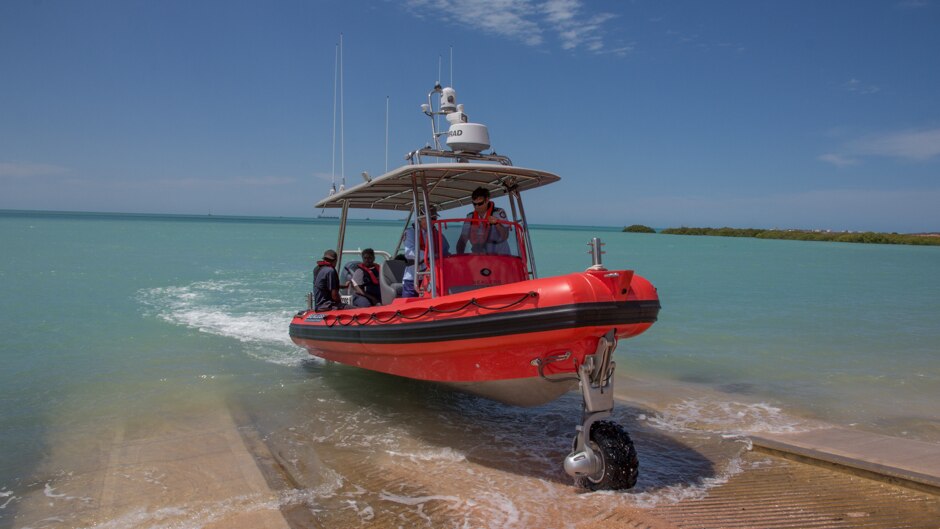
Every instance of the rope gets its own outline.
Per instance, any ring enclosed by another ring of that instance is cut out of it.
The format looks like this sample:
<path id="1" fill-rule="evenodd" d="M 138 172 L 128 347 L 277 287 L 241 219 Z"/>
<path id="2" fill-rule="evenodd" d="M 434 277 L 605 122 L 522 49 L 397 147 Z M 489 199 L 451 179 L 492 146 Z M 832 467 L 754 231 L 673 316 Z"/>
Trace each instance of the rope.
<path id="1" fill-rule="evenodd" d="M 410 316 L 403 314 L 401 310 L 396 310 L 391 316 L 383 320 L 378 317 L 376 313 L 370 313 L 364 321 L 360 318 L 364 315 L 359 314 L 349 315 L 347 320 L 343 322 L 343 315 L 336 315 L 331 322 L 326 322 L 326 317 L 324 321 L 327 327 L 332 327 L 337 324 L 341 326 L 349 326 L 354 324 L 362 326 L 374 322 L 381 324 L 386 324 L 391 322 L 396 319 L 409 320 L 415 320 L 432 313 L 445 314 L 450 314 L 460 312 L 471 306 L 475 306 L 484 310 L 497 311 L 509 309 L 524 302 L 529 298 L 534 298 L 538 297 L 538 293 L 533 290 L 522 295 L 518 300 L 499 306 L 492 306 L 482 303 L 476 298 L 472 298 L 462 305 L 453 309 L 440 309 L 433 306 L 429 306 L 422 312 L 418 314 Z"/>

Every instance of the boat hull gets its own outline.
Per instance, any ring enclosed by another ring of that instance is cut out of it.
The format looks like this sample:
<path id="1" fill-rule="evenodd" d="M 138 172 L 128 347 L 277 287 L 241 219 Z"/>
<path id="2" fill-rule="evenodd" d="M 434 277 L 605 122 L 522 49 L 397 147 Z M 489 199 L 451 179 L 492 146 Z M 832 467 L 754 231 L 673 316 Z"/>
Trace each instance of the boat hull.
<path id="1" fill-rule="evenodd" d="M 660 306 L 653 285 L 630 271 L 591 271 L 544 279 L 525 281 L 450 296 L 401 300 L 389 306 L 315 313 L 310 310 L 296 314 L 289 329 L 293 341 L 314 355 L 331 361 L 410 378 L 439 382 L 492 399 L 519 405 L 536 405 L 553 400 L 575 386 L 577 366 L 595 352 L 599 338 L 613 328 L 620 340 L 645 332 L 656 320 Z"/>

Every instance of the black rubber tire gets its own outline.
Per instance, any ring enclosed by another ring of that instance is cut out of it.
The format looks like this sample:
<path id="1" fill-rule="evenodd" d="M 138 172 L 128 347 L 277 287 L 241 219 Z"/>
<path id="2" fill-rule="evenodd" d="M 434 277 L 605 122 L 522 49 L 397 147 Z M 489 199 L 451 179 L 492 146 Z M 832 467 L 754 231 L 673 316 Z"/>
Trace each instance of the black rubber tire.
<path id="1" fill-rule="evenodd" d="M 597 475 L 579 478 L 578 483 L 580 487 L 594 491 L 599 490 L 624 490 L 632 488 L 637 483 L 639 466 L 637 453 L 632 440 L 627 432 L 619 424 L 608 421 L 598 421 L 592 425 L 590 434 L 591 448 L 602 458 L 603 468 Z"/>

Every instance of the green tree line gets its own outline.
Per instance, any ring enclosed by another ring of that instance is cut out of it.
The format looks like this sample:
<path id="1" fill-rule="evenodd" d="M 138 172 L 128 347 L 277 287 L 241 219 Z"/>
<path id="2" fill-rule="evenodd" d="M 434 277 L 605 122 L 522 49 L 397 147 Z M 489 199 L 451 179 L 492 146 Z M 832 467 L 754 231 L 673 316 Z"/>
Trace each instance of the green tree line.
<path id="1" fill-rule="evenodd" d="M 733 237 L 751 237 L 765 239 L 773 239 L 840 242 L 880 244 L 933 245 L 940 245 L 940 237 L 892 233 L 866 232 L 829 232 L 798 230 L 768 230 L 748 228 L 744 229 L 726 227 L 720 228 L 705 228 L 684 227 L 663 229 L 662 234 L 716 236 Z"/>

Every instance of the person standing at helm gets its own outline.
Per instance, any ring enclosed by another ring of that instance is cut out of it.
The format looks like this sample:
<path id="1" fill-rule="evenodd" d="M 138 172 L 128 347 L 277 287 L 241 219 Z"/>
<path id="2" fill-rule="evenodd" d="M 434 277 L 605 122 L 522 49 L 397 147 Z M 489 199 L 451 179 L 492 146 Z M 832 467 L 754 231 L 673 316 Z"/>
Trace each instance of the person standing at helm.
<path id="1" fill-rule="evenodd" d="M 509 227 L 499 221 L 508 221 L 505 211 L 501 208 L 496 207 L 490 199 L 490 192 L 485 188 L 479 187 L 473 191 L 471 196 L 473 211 L 467 215 L 469 222 L 464 223 L 461 234 L 456 244 L 457 254 L 463 254 L 468 240 L 471 245 L 470 252 L 476 254 L 486 254 L 509 255 L 510 251 L 508 241 Z"/>

